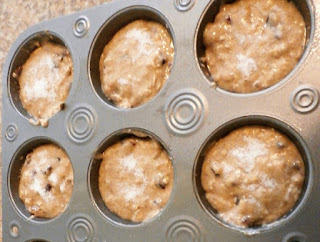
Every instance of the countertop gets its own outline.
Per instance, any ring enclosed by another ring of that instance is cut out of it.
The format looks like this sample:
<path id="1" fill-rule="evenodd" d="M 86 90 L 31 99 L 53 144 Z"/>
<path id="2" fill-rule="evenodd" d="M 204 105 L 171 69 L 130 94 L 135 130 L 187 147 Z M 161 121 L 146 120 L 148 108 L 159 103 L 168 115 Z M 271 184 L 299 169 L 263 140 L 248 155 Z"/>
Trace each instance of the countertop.
<path id="1" fill-rule="evenodd" d="M 46 20 L 73 13 L 83 9 L 89 8 L 109 1 L 111 0 L 49 0 L 36 1 L 34 0 L 0 0 L 0 71 L 1 81 L 3 81 L 2 76 L 3 64 L 7 54 L 12 44 L 19 35 L 30 26 Z M 1 205 L 0 214 L 0 228 L 1 234 L 0 241 L 2 241 L 2 207 Z M 0 111 L 1 116 L 2 98 L 2 89 L 0 84 L 0 98 L 1 102 Z M 0 178 L 2 175 L 2 161 L 0 155 Z M 2 138 L 0 133 L 0 154 L 2 151 L 1 142 Z M 0 201 L 2 205 L 2 196 L 0 190 Z M 2 127 L 2 122 L 0 118 L 0 127 Z M 1 186 L 2 177 L 0 181 Z"/>

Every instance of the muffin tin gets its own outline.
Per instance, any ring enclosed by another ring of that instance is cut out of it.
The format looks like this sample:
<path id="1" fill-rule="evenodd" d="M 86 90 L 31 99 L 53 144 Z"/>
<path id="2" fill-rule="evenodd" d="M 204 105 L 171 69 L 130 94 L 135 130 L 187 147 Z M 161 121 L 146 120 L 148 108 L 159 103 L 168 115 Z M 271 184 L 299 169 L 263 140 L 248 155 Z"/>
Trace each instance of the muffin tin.
<path id="1" fill-rule="evenodd" d="M 319 241 L 320 235 L 320 189 L 320 135 L 319 90 L 320 32 L 319 27 L 320 15 L 316 10 L 320 9 L 320 0 L 298 0 L 294 1 L 304 18 L 307 28 L 307 41 L 304 53 L 300 61 L 290 74 L 279 83 L 265 90 L 251 94 L 235 94 L 216 88 L 201 60 L 204 53 L 202 33 L 206 24 L 213 19 L 222 3 L 229 1 L 217 0 L 137 0 L 127 1 L 115 0 L 103 5 L 33 26 L 19 36 L 10 50 L 3 69 L 2 160 L 3 170 L 2 179 L 3 241 L 238 241 L 279 241 L 288 242 Z M 257 228 L 238 228 L 223 222 L 207 202 L 200 184 L 200 176 L 204 153 L 208 144 L 222 137 L 235 128 L 252 124 L 265 125 L 275 128 L 288 136 L 297 146 L 305 162 L 306 174 L 302 194 L 296 205 L 288 214 L 277 221 Z M 102 201 L 97 184 L 99 163 L 98 154 L 111 144 L 128 135 L 148 135 L 159 141 L 171 156 L 174 172 L 174 185 L 169 201 L 160 213 L 150 220 L 140 223 L 125 221 L 109 211 Z M 112 105 L 103 94 L 100 85 L 98 63 L 103 48 L 117 30 L 135 19 L 155 20 L 166 26 L 172 36 L 175 48 L 175 57 L 171 73 L 165 85 L 155 97 L 144 105 L 131 109 L 120 109 Z M 19 98 L 19 87 L 12 76 L 13 71 L 23 64 L 38 42 L 46 39 L 67 46 L 73 58 L 74 70 L 74 80 L 64 109 L 49 119 L 49 127 L 34 126 L 29 121 L 30 117 L 21 104 Z M 18 196 L 19 173 L 27 153 L 39 145 L 52 142 L 63 148 L 71 159 L 74 175 L 74 186 L 72 196 L 66 210 L 54 219 L 31 218 Z"/>

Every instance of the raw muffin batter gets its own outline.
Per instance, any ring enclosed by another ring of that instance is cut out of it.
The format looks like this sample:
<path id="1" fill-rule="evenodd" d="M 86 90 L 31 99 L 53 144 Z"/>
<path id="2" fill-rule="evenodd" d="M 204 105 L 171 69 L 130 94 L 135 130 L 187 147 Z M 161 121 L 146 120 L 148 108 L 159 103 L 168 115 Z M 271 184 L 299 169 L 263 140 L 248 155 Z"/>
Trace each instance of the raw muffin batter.
<path id="1" fill-rule="evenodd" d="M 231 4 L 226 4 L 222 6 L 213 23 L 209 23 L 204 30 L 205 58 L 208 69 L 217 85 L 225 90 L 238 93 L 249 93 L 256 92 L 271 86 L 280 81 L 290 72 L 300 59 L 304 48 L 306 33 L 304 20 L 299 11 L 291 1 L 283 0 L 239 0 Z"/>
<path id="2" fill-rule="evenodd" d="M 34 124 L 40 124 L 46 127 L 48 119 L 60 110 L 68 96 L 73 78 L 73 63 L 69 52 L 66 47 L 59 45 L 47 42 L 44 43 L 32 53 L 28 59 L 22 67 L 21 73 L 18 77 L 20 89 L 20 99 L 23 106 L 38 122 Z M 17 75 L 15 71 L 14 75 Z"/>
<path id="3" fill-rule="evenodd" d="M 102 197 L 107 207 L 113 212 L 124 219 L 136 222 L 144 221 L 153 217 L 166 205 L 172 190 L 173 182 L 173 169 L 170 158 L 167 153 L 159 143 L 153 139 L 147 138 L 129 137 L 107 148 L 102 155 L 103 159 L 99 171 L 99 189 Z"/>
<path id="4" fill-rule="evenodd" d="M 73 188 L 73 172 L 70 160 L 64 151 L 55 145 L 50 144 L 46 145 L 42 145 L 36 148 L 26 156 L 26 159 L 21 171 L 19 186 L 19 196 L 25 205 L 27 210 L 36 217 L 53 218 L 57 216 L 63 212 L 70 199 Z"/>
<path id="5" fill-rule="evenodd" d="M 294 206 L 300 195 L 304 179 L 305 172 L 304 165 L 301 156 L 296 147 L 287 137 L 272 128 L 256 126 L 247 126 L 235 130 L 214 144 L 208 151 L 205 157 L 202 169 L 201 178 L 202 186 L 206 194 L 206 198 L 219 215 L 228 223 L 242 227 L 248 227 L 261 225 L 272 222 L 283 216 Z"/>
<path id="6" fill-rule="evenodd" d="M 117 106 L 121 108 L 132 108 L 144 104 L 157 94 L 166 81 L 172 66 L 174 54 L 174 46 L 170 35 L 164 26 L 155 22 L 141 20 L 137 20 L 127 25 L 117 32 L 109 43 L 105 47 L 100 59 L 100 70 L 101 86 L 103 91 L 107 98 Z"/>

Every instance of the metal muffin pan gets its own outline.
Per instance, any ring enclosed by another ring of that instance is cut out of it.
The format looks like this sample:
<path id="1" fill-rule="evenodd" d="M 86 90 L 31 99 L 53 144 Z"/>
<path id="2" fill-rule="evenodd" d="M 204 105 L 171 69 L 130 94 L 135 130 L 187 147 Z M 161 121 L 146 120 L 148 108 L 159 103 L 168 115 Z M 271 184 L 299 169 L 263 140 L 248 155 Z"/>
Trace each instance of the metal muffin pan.
<path id="1" fill-rule="evenodd" d="M 207 22 L 212 21 L 224 1 L 196 0 L 137 0 L 127 1 L 115 0 L 110 3 L 33 26 L 19 36 L 10 50 L 3 69 L 2 159 L 3 170 L 2 179 L 3 241 L 220 241 L 269 241 L 297 242 L 310 241 L 319 241 L 320 235 L 320 148 L 319 75 L 320 47 L 320 15 L 316 10 L 320 9 L 320 0 L 294 0 L 304 18 L 307 28 L 307 41 L 304 53 L 299 63 L 284 80 L 265 90 L 251 94 L 236 94 L 227 92 L 214 86 L 201 62 L 204 51 L 201 34 Z M 266 125 L 277 129 L 292 139 L 299 149 L 305 162 L 306 176 L 301 196 L 295 207 L 286 215 L 277 221 L 262 227 L 244 229 L 231 226 L 220 220 L 206 200 L 199 181 L 204 152 L 209 143 L 218 139 L 234 128 L 250 124 Z M 143 223 L 133 223 L 122 219 L 110 212 L 102 201 L 97 185 L 99 162 L 95 157 L 110 144 L 127 135 L 140 135 L 141 132 L 158 140 L 168 152 L 172 160 L 174 172 L 174 185 L 169 201 L 157 216 Z M 175 57 L 171 73 L 165 85 L 155 97 L 144 105 L 128 110 L 120 109 L 112 105 L 103 94 L 100 87 L 98 64 L 103 47 L 118 29 L 136 19 L 154 20 L 166 26 L 172 36 L 175 48 Z M 49 119 L 49 127 L 34 126 L 28 121 L 30 117 L 20 104 L 18 83 L 12 78 L 12 72 L 23 64 L 38 42 L 46 39 L 66 45 L 72 56 L 74 68 L 74 80 L 64 109 Z M 55 143 L 64 149 L 71 161 L 74 174 L 74 189 L 69 203 L 63 213 L 54 219 L 31 219 L 18 196 L 19 173 L 26 154 L 39 145 L 45 143 Z"/>

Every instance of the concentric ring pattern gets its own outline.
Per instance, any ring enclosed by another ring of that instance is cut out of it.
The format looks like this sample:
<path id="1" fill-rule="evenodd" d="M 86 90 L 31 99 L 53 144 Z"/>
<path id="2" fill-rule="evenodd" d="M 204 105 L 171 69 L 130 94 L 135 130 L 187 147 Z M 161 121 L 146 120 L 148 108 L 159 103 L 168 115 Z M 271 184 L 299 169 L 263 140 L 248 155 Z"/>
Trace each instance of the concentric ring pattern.
<path id="1" fill-rule="evenodd" d="M 79 143 L 83 143 L 89 140 L 92 136 L 94 132 L 96 125 L 96 120 L 95 113 L 91 107 L 86 106 L 82 106 L 75 109 L 71 112 L 67 119 L 67 132 L 69 136 L 74 142 Z"/>
<path id="2" fill-rule="evenodd" d="M 85 16 L 80 16 L 76 21 L 73 28 L 74 34 L 79 38 L 84 36 L 88 31 L 90 27 L 90 23 L 88 18 Z"/>
<path id="3" fill-rule="evenodd" d="M 184 216 L 180 217 L 178 217 L 171 220 L 166 232 L 166 241 L 169 242 L 185 241 L 186 242 L 188 241 L 193 242 L 202 242 L 203 240 L 203 231 L 201 231 L 199 224 L 199 222 L 193 218 Z"/>
<path id="4" fill-rule="evenodd" d="M 88 219 L 83 216 L 78 216 L 80 217 L 75 217 L 75 218 L 71 220 L 68 226 L 68 241 L 73 242 L 82 242 L 91 241 L 94 236 L 94 228 L 92 224 Z"/>
<path id="5" fill-rule="evenodd" d="M 312 111 L 315 110 L 319 103 L 319 94 L 318 90 L 311 86 L 303 85 L 305 86 L 300 86 L 294 90 L 295 91 L 291 94 L 291 98 L 290 103 L 293 110 L 299 113 L 307 113 Z"/>
<path id="6" fill-rule="evenodd" d="M 165 107 L 165 112 L 166 122 L 169 129 L 175 133 L 180 134 L 187 134 L 192 132 L 196 130 L 200 125 L 203 121 L 205 116 L 206 111 L 206 107 L 205 102 L 203 97 L 193 90 L 182 90 L 174 95 L 169 101 Z"/>
<path id="7" fill-rule="evenodd" d="M 5 135 L 6 139 L 11 142 L 15 140 L 17 138 L 18 134 L 18 128 L 16 124 L 10 123 L 12 124 L 9 124 L 6 130 Z"/>
<path id="8" fill-rule="evenodd" d="M 195 0 L 174 0 L 175 5 L 178 10 L 181 11 L 187 11 L 191 9 L 195 3 Z"/>

